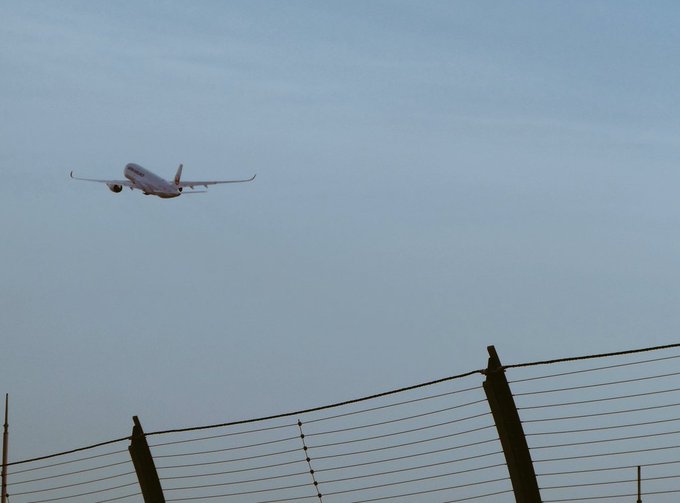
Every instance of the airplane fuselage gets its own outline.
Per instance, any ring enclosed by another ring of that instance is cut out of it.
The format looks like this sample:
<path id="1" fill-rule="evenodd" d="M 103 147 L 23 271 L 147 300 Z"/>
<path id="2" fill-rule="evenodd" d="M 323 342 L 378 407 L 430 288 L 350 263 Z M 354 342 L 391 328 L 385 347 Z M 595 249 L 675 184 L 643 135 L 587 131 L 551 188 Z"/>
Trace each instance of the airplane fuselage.
<path id="1" fill-rule="evenodd" d="M 172 198 L 180 196 L 183 188 L 179 187 L 173 183 L 166 180 L 152 172 L 135 163 L 128 163 L 124 169 L 124 176 L 133 184 L 135 188 L 141 189 L 145 195 L 154 195 L 163 198 Z"/>

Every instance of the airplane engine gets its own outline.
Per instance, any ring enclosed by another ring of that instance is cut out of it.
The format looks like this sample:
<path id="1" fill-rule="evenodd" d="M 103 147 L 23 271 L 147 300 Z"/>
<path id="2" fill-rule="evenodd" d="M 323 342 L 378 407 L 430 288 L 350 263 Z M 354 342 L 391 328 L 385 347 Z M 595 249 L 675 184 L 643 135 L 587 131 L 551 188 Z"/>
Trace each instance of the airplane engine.
<path id="1" fill-rule="evenodd" d="M 111 183 L 107 183 L 107 185 L 111 191 L 115 193 L 119 193 L 121 192 L 123 187 L 120 185 Z"/>

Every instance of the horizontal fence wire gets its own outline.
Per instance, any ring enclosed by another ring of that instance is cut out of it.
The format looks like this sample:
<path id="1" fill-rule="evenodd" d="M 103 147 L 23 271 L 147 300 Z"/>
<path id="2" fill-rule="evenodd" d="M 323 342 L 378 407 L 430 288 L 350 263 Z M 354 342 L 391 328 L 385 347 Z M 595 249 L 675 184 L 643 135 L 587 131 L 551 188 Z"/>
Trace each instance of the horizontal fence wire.
<path id="1" fill-rule="evenodd" d="M 575 358 L 505 367 L 533 460 L 543 502 L 594 501 L 631 502 L 637 499 L 637 466 L 641 467 L 642 501 L 677 502 L 680 497 L 680 346 L 668 345 L 652 356 L 644 351 L 604 355 L 599 358 Z"/>

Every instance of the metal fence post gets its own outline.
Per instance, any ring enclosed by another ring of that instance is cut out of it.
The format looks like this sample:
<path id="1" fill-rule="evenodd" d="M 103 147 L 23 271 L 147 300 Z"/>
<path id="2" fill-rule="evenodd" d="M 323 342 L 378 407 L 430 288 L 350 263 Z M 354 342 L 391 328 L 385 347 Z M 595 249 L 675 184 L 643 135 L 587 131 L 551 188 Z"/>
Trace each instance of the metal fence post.
<path id="1" fill-rule="evenodd" d="M 515 496 L 516 503 L 541 503 L 540 494 L 529 450 L 513 397 L 502 366 L 494 346 L 488 346 L 489 357 L 485 380 L 483 386 L 494 420 L 505 457 Z"/>
<path id="2" fill-rule="evenodd" d="M 133 416 L 133 420 L 134 424 L 131 439 L 131 443 L 128 449 L 134 465 L 143 497 L 145 503 L 165 503 L 165 500 L 154 462 L 143 430 L 140 422 L 137 416 Z"/>
<path id="3" fill-rule="evenodd" d="M 8 415 L 8 394 L 6 394 L 5 407 L 2 453 L 2 471 L 1 478 L 2 476 L 0 499 L 1 503 L 7 503 L 7 475 L 8 453 L 9 432 Z"/>

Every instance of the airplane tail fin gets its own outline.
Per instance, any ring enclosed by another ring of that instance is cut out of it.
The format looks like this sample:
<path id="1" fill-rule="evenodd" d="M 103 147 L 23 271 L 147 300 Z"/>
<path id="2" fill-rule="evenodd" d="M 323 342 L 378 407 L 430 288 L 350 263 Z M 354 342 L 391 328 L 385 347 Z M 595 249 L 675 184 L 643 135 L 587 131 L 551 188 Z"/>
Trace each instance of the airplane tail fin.
<path id="1" fill-rule="evenodd" d="M 176 185 L 180 185 L 179 184 L 181 178 L 183 166 L 183 164 L 180 164 L 177 170 L 176 174 L 174 178 L 174 181 Z"/>

